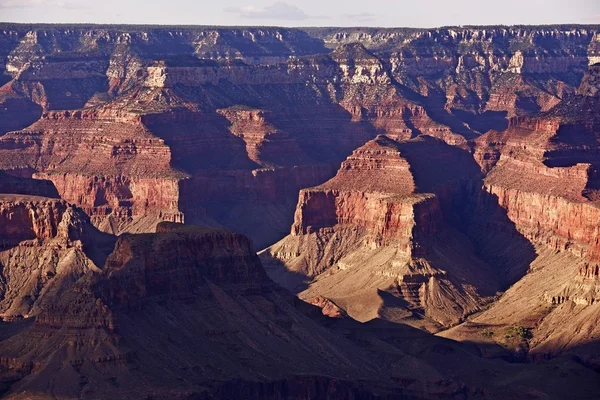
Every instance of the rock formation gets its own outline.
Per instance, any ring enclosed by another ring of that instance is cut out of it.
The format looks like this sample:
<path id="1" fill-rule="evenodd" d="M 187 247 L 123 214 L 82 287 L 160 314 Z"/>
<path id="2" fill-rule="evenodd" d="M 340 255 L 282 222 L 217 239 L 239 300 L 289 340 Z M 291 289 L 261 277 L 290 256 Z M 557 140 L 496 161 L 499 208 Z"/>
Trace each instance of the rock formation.
<path id="1" fill-rule="evenodd" d="M 4 72 L 0 81 L 0 134 L 8 132 L 1 140 L 2 168 L 24 176 L 51 179 L 64 199 L 85 209 L 97 226 L 110 233 L 152 231 L 160 220 L 228 226 L 249 235 L 261 249 L 284 236 L 291 223 L 297 192 L 304 187 L 317 185 L 332 177 L 340 162 L 352 151 L 380 133 L 402 140 L 425 133 L 467 150 L 467 141 L 483 132 L 507 127 L 507 117 L 548 109 L 575 92 L 586 67 L 600 56 L 595 27 L 457 28 L 426 30 L 389 30 L 173 28 L 157 29 L 105 27 L 29 27 L 5 25 L 1 34 L 0 62 Z"/>
<path id="2" fill-rule="evenodd" d="M 430 329 L 456 323 L 469 314 L 479 309 L 500 287 L 491 267 L 477 258 L 466 237 L 445 223 L 443 208 L 450 208 L 454 197 L 460 194 L 467 179 L 477 177 L 479 170 L 469 154 L 437 140 L 426 137 L 398 143 L 385 136 L 380 136 L 355 151 L 342 165 L 336 176 L 320 186 L 301 191 L 291 235 L 262 253 L 263 260 L 275 280 L 307 299 L 320 295 L 343 307 L 354 318 L 365 321 L 377 317 L 393 320 L 406 320 L 421 326 L 424 315 L 434 322 Z"/>
<path id="3" fill-rule="evenodd" d="M 203 396 L 208 398 L 242 394 L 257 398 L 282 396 L 306 396 L 315 387 L 334 398 L 345 398 L 350 395 L 367 396 L 375 387 L 393 397 L 403 394 L 410 395 L 411 389 L 397 387 L 390 376 L 382 377 L 383 368 L 370 359 L 369 353 L 322 327 L 311 318 L 312 309 L 272 283 L 262 268 L 247 239 L 238 234 L 220 229 L 189 227 L 160 223 L 156 234 L 123 235 L 117 242 L 104 267 L 87 271 L 70 289 L 56 294 L 54 301 L 43 306 L 34 324 L 0 343 L 1 358 L 0 381 L 5 385 L 11 385 L 8 398 L 42 393 L 48 396 L 104 397 L 109 396 L 158 397 Z M 435 379 L 428 384 L 450 393 L 461 389 Z M 369 384 L 355 384 L 359 379 Z"/>
<path id="4" fill-rule="evenodd" d="M 22 195 L 3 195 L 0 198 L 0 316 L 4 321 L 38 315 L 41 305 L 54 302 L 57 295 L 70 289 L 70 285 L 89 270 L 97 270 L 107 246 L 109 252 L 112 241 L 108 236 L 96 231 L 85 214 L 62 200 Z"/>
<path id="5" fill-rule="evenodd" d="M 478 336 L 477 327 L 484 326 L 499 330 L 506 326 L 523 326 L 531 330 L 532 337 L 528 344 L 531 357 L 545 357 L 570 349 L 595 366 L 597 361 L 593 347 L 597 334 L 593 324 L 597 317 L 595 304 L 597 300 L 596 267 L 599 254 L 598 249 L 599 221 L 597 188 L 598 120 L 599 103 L 593 88 L 598 67 L 592 66 L 584 78 L 577 95 L 536 117 L 515 120 L 505 132 L 488 134 L 477 140 L 485 167 L 490 170 L 484 181 L 484 191 L 488 194 L 475 206 L 478 210 L 472 222 L 472 231 L 481 245 L 488 251 L 488 257 L 496 259 L 510 271 L 514 281 L 520 279 L 497 303 L 467 324 L 446 332 L 445 336 L 464 339 Z M 496 232 L 506 229 L 507 223 L 513 226 L 535 251 L 527 255 L 517 248 L 509 250 L 499 247 Z M 506 213 L 502 219 L 491 218 L 488 208 L 490 204 L 501 207 Z"/>
<path id="6" fill-rule="evenodd" d="M 328 328 L 315 308 L 299 300 L 273 283 L 267 276 L 248 239 L 238 234 L 221 229 L 194 227 L 162 222 L 154 234 L 127 234 L 120 237 L 102 269 L 90 269 L 66 290 L 56 294 L 53 302 L 42 305 L 35 322 L 23 321 L 11 331 L 2 331 L 0 346 L 0 387 L 7 398 L 35 397 L 118 398 L 177 398 L 186 397 L 209 398 L 241 397 L 250 398 L 417 398 L 434 399 L 448 397 L 499 398 L 526 393 L 563 395 L 567 393 L 565 382 L 576 382 L 577 389 L 568 389 L 570 394 L 597 393 L 600 388 L 593 384 L 593 372 L 568 360 L 552 367 L 561 377 L 548 383 L 539 376 L 547 376 L 549 367 L 511 366 L 503 361 L 490 362 L 472 354 L 468 348 L 407 327 L 388 325 L 366 327 L 344 318 Z M 531 377 L 514 386 L 488 376 L 489 372 L 514 379 L 526 369 Z M 456 362 L 468 368 L 455 368 Z"/>
<path id="7" fill-rule="evenodd" d="M 122 26 L 33 26 L 0 24 L 0 317 L 0 390 L 16 398 L 45 392 L 55 397 L 319 397 L 498 398 L 548 395 L 584 397 L 587 383 L 597 381 L 598 348 L 600 185 L 600 33 L 597 26 L 487 27 L 451 27 L 435 29 L 142 27 Z M 499 358 L 520 361 L 552 360 L 509 368 Z M 407 327 L 405 323 L 443 336 L 478 345 L 460 344 Z M 280 284 L 315 306 L 294 298 Z M 253 251 L 267 248 L 260 253 L 266 272 Z"/>

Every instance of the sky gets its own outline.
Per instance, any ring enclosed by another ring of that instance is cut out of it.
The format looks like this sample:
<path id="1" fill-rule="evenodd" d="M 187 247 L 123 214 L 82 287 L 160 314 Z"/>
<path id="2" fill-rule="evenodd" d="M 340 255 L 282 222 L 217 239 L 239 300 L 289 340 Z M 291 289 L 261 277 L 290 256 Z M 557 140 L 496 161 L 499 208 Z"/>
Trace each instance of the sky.
<path id="1" fill-rule="evenodd" d="M 366 26 L 389 27 L 430 27 L 462 25 L 567 24 L 575 23 L 588 24 L 600 24 L 600 0 L 497 0 L 492 2 L 484 0 L 317 0 L 290 1 L 264 0 L 53 0 L 0 0 L 0 21 L 30 23 L 82 23 L 125 24 L 209 25 L 314 26 Z"/>

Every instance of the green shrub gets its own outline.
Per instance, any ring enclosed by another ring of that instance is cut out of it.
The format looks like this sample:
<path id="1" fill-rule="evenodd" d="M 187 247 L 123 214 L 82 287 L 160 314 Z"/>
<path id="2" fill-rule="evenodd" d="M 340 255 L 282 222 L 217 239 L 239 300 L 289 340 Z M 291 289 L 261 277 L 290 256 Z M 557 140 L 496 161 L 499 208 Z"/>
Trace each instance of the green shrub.
<path id="1" fill-rule="evenodd" d="M 482 335 L 488 337 L 492 337 L 494 334 L 495 333 L 487 328 L 484 328 L 481 332 Z"/>
<path id="2" fill-rule="evenodd" d="M 520 326 L 511 326 L 506 334 L 506 338 L 509 339 L 516 336 L 521 338 L 524 339 L 530 339 L 532 336 L 531 329 Z"/>

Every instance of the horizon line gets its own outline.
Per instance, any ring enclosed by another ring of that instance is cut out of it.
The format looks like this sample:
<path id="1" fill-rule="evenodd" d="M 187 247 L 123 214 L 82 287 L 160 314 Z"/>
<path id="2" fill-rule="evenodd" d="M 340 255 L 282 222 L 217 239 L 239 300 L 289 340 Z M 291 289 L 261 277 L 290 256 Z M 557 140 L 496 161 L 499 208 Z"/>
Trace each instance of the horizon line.
<path id="1" fill-rule="evenodd" d="M 377 29 L 396 30 L 400 29 L 411 30 L 422 30 L 445 29 L 455 28 L 458 29 L 481 28 L 501 28 L 499 27 L 512 28 L 545 27 L 577 27 L 600 28 L 600 23 L 568 23 L 528 24 L 499 24 L 479 25 L 475 24 L 453 25 L 447 25 L 428 27 L 390 26 L 363 25 L 347 26 L 329 26 L 325 25 L 321 26 L 316 25 L 310 26 L 292 26 L 270 25 L 222 25 L 200 24 L 171 24 L 149 23 L 109 23 L 87 22 L 62 22 L 58 23 L 48 22 L 20 22 L 0 21 L 0 25 L 30 26 L 81 27 L 89 26 L 102 27 L 140 27 L 173 28 L 182 28 L 186 29 L 195 28 L 225 28 L 234 29 L 245 28 L 310 29 Z"/>

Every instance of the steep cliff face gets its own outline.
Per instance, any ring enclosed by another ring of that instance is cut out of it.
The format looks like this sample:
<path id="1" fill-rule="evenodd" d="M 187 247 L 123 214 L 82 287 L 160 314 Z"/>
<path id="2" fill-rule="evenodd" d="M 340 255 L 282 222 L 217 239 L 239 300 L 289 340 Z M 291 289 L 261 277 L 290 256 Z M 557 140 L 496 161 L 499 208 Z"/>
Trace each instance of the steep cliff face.
<path id="1" fill-rule="evenodd" d="M 0 127 L 3 169 L 33 173 L 34 177 L 52 180 L 64 199 L 83 207 L 101 229 L 112 232 L 153 230 L 160 220 L 197 222 L 228 226 L 248 234 L 260 248 L 280 239 L 291 222 L 298 190 L 323 183 L 352 151 L 380 133 L 405 140 L 423 133 L 468 150 L 468 141 L 491 129 L 502 130 L 508 126 L 507 117 L 543 111 L 574 94 L 588 63 L 593 63 L 600 51 L 596 27 L 503 27 L 418 30 L 234 28 L 30 27 L 5 25 L 0 35 L 0 60 L 3 70 L 0 92 Z M 219 207 L 225 196 L 230 200 Z"/>
<path id="2" fill-rule="evenodd" d="M 334 178 L 318 187 L 301 190 L 291 235 L 260 254 L 272 278 L 308 299 L 323 297 L 329 299 L 359 321 L 380 317 L 395 320 L 403 319 L 419 326 L 425 323 L 416 316 L 424 314 L 431 322 L 425 327 L 436 330 L 438 326 L 456 323 L 465 315 L 477 310 L 499 287 L 493 270 L 475 256 L 467 239 L 448 225 L 445 221 L 443 209 L 449 206 L 462 189 L 461 177 L 477 177 L 478 169 L 469 159 L 469 155 L 431 138 L 397 143 L 383 135 L 358 149 L 344 162 Z M 450 164 L 459 164 L 462 168 L 460 175 L 447 169 Z M 457 268 L 461 262 L 469 262 L 472 268 Z M 462 246 L 462 254 L 452 250 L 452 246 Z"/>
<path id="3" fill-rule="evenodd" d="M 83 212 L 58 199 L 54 199 L 22 195 L 0 195 L 0 316 L 5 320 L 26 317 L 38 314 L 43 304 L 52 303 L 57 295 L 66 290 L 81 276 L 89 270 L 97 270 L 96 262 L 101 259 L 106 246 L 110 246 L 111 239 L 96 232 Z"/>
<path id="4" fill-rule="evenodd" d="M 488 252 L 488 257 L 497 259 L 517 276 L 529 272 L 506 292 L 502 298 L 489 309 L 473 320 L 473 325 L 466 325 L 447 334 L 451 337 L 472 338 L 477 327 L 488 326 L 499 330 L 508 325 L 526 326 L 533 335 L 528 342 L 528 348 L 532 357 L 545 357 L 569 350 L 581 355 L 587 362 L 597 366 L 595 343 L 597 333 L 590 323 L 597 319 L 597 285 L 598 241 L 600 216 L 597 193 L 598 149 L 598 101 L 594 89 L 597 66 L 592 66 L 578 91 L 579 95 L 534 118 L 519 119 L 512 122 L 508 130 L 501 134 L 493 133 L 483 136 L 478 140 L 483 168 L 490 170 L 484 181 L 484 190 L 489 194 L 477 201 L 474 207 L 478 210 L 472 221 L 471 232 Z M 499 239 L 494 234 L 513 226 L 536 250 L 525 257 L 519 249 L 511 255 L 504 249 L 494 244 Z M 504 214 L 494 219 L 487 210 L 490 205 L 506 210 Z"/>
<path id="5" fill-rule="evenodd" d="M 429 30 L 391 29 L 314 29 L 307 31 L 314 36 L 323 38 L 326 45 L 331 48 L 348 43 L 359 42 L 378 54 L 385 54 L 395 80 L 430 98 L 431 113 L 451 122 L 447 111 L 475 130 L 487 130 L 502 122 L 502 114 L 494 116 L 494 112 L 507 112 L 509 116 L 526 114 L 532 111 L 547 110 L 575 91 L 588 65 L 595 63 L 600 53 L 596 27 L 576 27 L 569 29 L 554 27 L 455 27 Z M 486 117 L 477 118 L 479 112 Z"/>
<path id="6" fill-rule="evenodd" d="M 363 321 L 377 316 L 392 320 L 406 320 L 433 330 L 454 324 L 480 308 L 492 295 L 516 283 L 482 320 L 508 324 L 547 316 L 532 347 L 556 345 L 567 333 L 549 330 L 566 309 L 577 306 L 580 329 L 596 305 L 595 266 L 600 255 L 597 243 L 600 193 L 598 71 L 600 39 L 597 26 L 517 27 L 474 27 L 421 30 L 395 29 L 306 29 L 252 28 L 32 27 L 4 25 L 0 31 L 0 174 L 0 192 L 56 197 L 80 207 L 101 230 L 112 233 L 154 231 L 161 220 L 231 227 L 251 237 L 255 248 L 263 248 L 292 233 L 263 254 L 273 277 L 310 300 L 322 298 Z M 13 218 L 26 228 L 0 227 L 40 251 L 58 236 L 59 213 L 36 203 L 6 206 L 5 219 Z M 14 315 L 36 314 L 35 301 L 23 299 L 5 307 Z M 112 315 L 100 304 L 85 304 L 101 326 L 112 326 Z M 131 292 L 139 296 L 152 288 L 152 283 L 133 280 Z M 563 261 L 568 267 L 557 281 L 550 277 Z M 93 267 L 78 259 L 76 276 Z M 130 289 L 115 287 L 110 290 L 125 298 Z M 537 267 L 542 281 L 556 283 L 535 286 Z M 171 272 L 201 279 L 186 269 Z M 523 312 L 508 315 L 512 303 Z M 44 222 L 29 223 L 38 212 Z M 19 178 L 19 188 L 5 182 Z M 569 344 L 585 340 L 582 334 Z"/>
<path id="7" fill-rule="evenodd" d="M 536 118 L 515 119 L 503 134 L 491 133 L 478 139 L 476 154 L 484 170 L 490 169 L 484 181 L 485 190 L 493 197 L 497 198 L 498 204 L 507 211 L 507 216 L 532 243 L 544 245 L 555 250 L 568 250 L 585 259 L 596 260 L 599 254 L 596 241 L 598 217 L 597 193 L 598 149 L 598 101 L 594 96 L 578 95 Z M 596 67 L 592 67 L 581 86 L 580 93 L 591 94 Z"/>
<path id="8" fill-rule="evenodd" d="M 255 398 L 276 398 L 282 390 L 283 396 L 315 396 L 312 389 L 336 399 L 354 395 L 367 398 L 375 391 L 391 398 L 419 389 L 400 388 L 370 354 L 343 337 L 321 326 L 308 316 L 316 311 L 274 285 L 266 275 L 247 238 L 229 231 L 161 223 L 156 234 L 126 235 L 119 239 L 103 270 L 90 271 L 75 283 L 72 289 L 59 294 L 52 303 L 47 304 L 33 325 L 1 342 L 0 378 L 9 398 L 25 395 L 95 397 L 100 396 L 141 398 L 150 395 L 160 398 L 199 396 L 209 398 L 238 394 Z M 459 385 L 435 378 L 425 384 L 435 391 L 451 393 L 461 390 Z"/>
<path id="9" fill-rule="evenodd" d="M 0 151 L 3 155 L 2 168 L 13 174 L 18 174 L 51 181 L 62 199 L 77 205 L 86 211 L 99 226 L 110 232 L 119 232 L 122 225 L 143 217 L 164 220 L 181 221 L 183 217 L 178 209 L 178 197 L 179 181 L 184 174 L 175 170 L 170 166 L 171 154 L 164 141 L 151 135 L 141 122 L 139 116 L 102 110 L 47 112 L 41 119 L 26 130 L 9 133 L 1 138 Z M 108 221 L 109 215 L 113 221 Z"/>
<path id="10" fill-rule="evenodd" d="M 465 397 L 499 399 L 524 393 L 564 396 L 599 393 L 594 372 L 568 360 L 546 366 L 509 364 L 499 360 L 484 360 L 466 347 L 399 324 L 359 324 L 343 317 L 338 324 L 324 323 L 318 309 L 300 301 L 269 280 L 247 238 L 230 231 L 160 223 L 156 234 L 124 235 L 119 239 L 104 268 L 89 271 L 43 306 L 35 322 L 22 321 L 9 330 L 0 324 L 0 388 L 6 398 L 36 397 L 117 398 L 207 398 L 240 397 L 258 399 L 299 398 L 432 399 Z M 504 383 L 525 376 L 518 385 Z M 554 373 L 557 379 L 539 379 Z M 567 388 L 567 383 L 576 383 L 575 388 Z"/>

